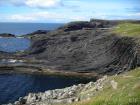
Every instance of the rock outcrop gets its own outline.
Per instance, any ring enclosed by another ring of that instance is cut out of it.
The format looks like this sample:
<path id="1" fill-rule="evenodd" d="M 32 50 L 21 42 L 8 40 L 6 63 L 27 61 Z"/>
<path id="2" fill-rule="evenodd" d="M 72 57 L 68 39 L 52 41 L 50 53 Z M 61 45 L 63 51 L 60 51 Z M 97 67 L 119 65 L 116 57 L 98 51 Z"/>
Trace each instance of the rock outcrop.
<path id="1" fill-rule="evenodd" d="M 48 32 L 47 34 L 32 38 L 33 43 L 32 44 L 31 48 L 26 52 L 26 56 L 40 60 L 46 60 L 45 64 L 49 69 L 69 71 L 84 73 L 91 72 L 95 72 L 99 74 L 113 74 L 120 73 L 124 71 L 129 70 L 139 65 L 139 44 L 137 43 L 137 39 L 128 37 L 122 37 L 118 35 L 110 33 L 110 28 L 117 24 L 119 22 L 115 21 L 114 21 L 92 20 L 89 22 L 77 22 L 71 23 L 59 28 L 56 30 Z"/>
<path id="2" fill-rule="evenodd" d="M 24 35 L 21 36 L 27 38 L 31 39 L 38 36 L 45 35 L 50 31 L 47 30 L 37 30 L 37 31 Z"/>
<path id="3" fill-rule="evenodd" d="M 29 35 L 42 34 L 46 34 L 50 31 L 44 30 L 38 30 L 34 32 L 29 34 Z"/>
<path id="4" fill-rule="evenodd" d="M 111 28 L 118 24 L 121 21 L 114 21 L 91 19 L 88 23 L 87 21 L 81 22 L 72 22 L 61 27 L 55 30 L 49 31 L 42 31 L 40 30 L 33 33 L 29 36 L 24 36 L 31 38 L 32 44 L 30 48 L 28 50 L 11 55 L 9 54 L 7 58 L 10 56 L 10 60 L 11 59 L 25 60 L 24 64 L 18 64 L 18 70 L 20 66 L 22 69 L 23 67 L 32 69 L 33 68 L 38 68 L 34 71 L 43 72 L 64 73 L 71 74 L 75 73 L 88 74 L 92 73 L 98 75 L 110 74 L 110 75 L 123 72 L 131 69 L 136 67 L 140 65 L 140 49 L 139 38 L 125 37 L 121 37 L 120 35 L 114 34 L 111 32 Z M 16 68 L 16 64 L 10 64 L 9 66 Z M 133 22 L 137 22 L 135 21 L 130 21 Z"/>
<path id="5" fill-rule="evenodd" d="M 0 37 L 15 37 L 15 35 L 7 33 L 2 33 L 1 35 L 0 33 Z"/>

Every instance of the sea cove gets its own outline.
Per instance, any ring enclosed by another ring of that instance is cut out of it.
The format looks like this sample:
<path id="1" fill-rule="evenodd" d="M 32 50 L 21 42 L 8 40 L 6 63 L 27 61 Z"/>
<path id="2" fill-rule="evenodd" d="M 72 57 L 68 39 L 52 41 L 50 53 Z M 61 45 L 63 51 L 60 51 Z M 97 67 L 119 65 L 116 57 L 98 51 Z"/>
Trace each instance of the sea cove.
<path id="1" fill-rule="evenodd" d="M 0 104 L 12 103 L 17 100 L 21 97 L 28 95 L 29 93 L 33 93 L 44 92 L 48 90 L 58 89 L 59 88 L 63 88 L 81 83 L 86 83 L 90 81 L 95 81 L 94 79 L 90 79 L 74 78 L 61 77 L 53 76 L 39 75 L 15 74 L 0 74 Z"/>
<path id="2" fill-rule="evenodd" d="M 0 0 L 0 105 L 140 105 L 140 0 Z"/>

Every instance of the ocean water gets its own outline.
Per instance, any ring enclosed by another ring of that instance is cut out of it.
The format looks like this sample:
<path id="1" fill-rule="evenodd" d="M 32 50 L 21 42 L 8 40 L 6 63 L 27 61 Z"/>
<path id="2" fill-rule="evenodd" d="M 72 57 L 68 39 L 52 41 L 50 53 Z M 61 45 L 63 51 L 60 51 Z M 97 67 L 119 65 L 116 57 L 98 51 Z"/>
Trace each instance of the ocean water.
<path id="1" fill-rule="evenodd" d="M 57 27 L 64 25 L 61 23 L 0 23 L 0 33 L 9 33 L 14 34 L 18 36 L 26 34 L 39 30 L 53 30 L 57 28 L 59 28 Z"/>
<path id="2" fill-rule="evenodd" d="M 30 46 L 30 40 L 25 38 L 0 38 L 0 51 L 9 52 L 15 52 L 25 50 L 29 48 Z"/>
<path id="3" fill-rule="evenodd" d="M 2 74 L 4 75 L 0 75 L 0 105 L 3 104 L 9 103 L 13 103 L 15 101 L 19 99 L 19 97 L 25 96 L 29 93 L 45 92 L 46 90 L 50 90 L 54 89 L 63 88 L 74 85 L 75 84 L 82 83 L 86 83 L 94 79 L 90 79 L 74 78 L 62 77 L 39 75 L 33 75 L 13 74 Z"/>
<path id="4" fill-rule="evenodd" d="M 40 75 L 33 75 L 15 74 L 0 74 L 0 105 L 16 101 L 19 97 L 22 97 L 26 95 L 31 92 L 44 92 L 44 91 L 53 89 L 62 88 L 76 84 L 81 83 L 86 83 L 90 81 L 91 81 L 91 79 L 73 78 L 59 77 Z M 52 30 L 62 25 L 63 24 L 42 24 L 36 23 L 38 24 L 32 23 L 0 23 L 0 33 L 10 33 L 15 34 L 18 36 L 24 34 L 25 34 L 38 30 Z M 0 51 L 11 52 L 19 51 L 27 49 L 30 45 L 30 40 L 22 38 L 0 38 Z M 93 78 L 92 80 L 94 81 Z"/>
<path id="5" fill-rule="evenodd" d="M 53 30 L 57 28 L 62 25 L 64 24 L 56 23 L 0 23 L 0 33 L 9 33 L 13 34 L 17 36 L 23 35 L 34 32 L 34 31 L 41 30 Z M 25 50 L 28 48 L 29 48 L 30 44 L 30 40 L 29 39 L 21 38 L 0 38 L 0 51 L 9 52 L 15 52 Z"/>

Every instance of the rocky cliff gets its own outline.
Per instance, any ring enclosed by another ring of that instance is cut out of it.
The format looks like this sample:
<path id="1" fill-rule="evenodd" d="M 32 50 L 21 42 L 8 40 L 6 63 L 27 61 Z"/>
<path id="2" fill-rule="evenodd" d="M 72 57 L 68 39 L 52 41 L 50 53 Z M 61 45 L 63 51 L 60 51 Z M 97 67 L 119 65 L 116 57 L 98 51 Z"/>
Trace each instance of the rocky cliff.
<path id="1" fill-rule="evenodd" d="M 26 51 L 26 56 L 30 58 L 33 58 L 39 60 L 46 60 L 45 65 L 50 69 L 61 71 L 61 70 L 66 71 L 70 71 L 82 73 L 86 73 L 95 72 L 99 74 L 114 74 L 129 70 L 133 68 L 134 68 L 140 64 L 139 61 L 140 57 L 139 56 L 140 53 L 139 48 L 138 38 L 128 37 L 123 37 L 119 35 L 111 33 L 112 28 L 116 26 L 121 21 L 114 21 L 96 20 L 92 20 L 89 22 L 73 22 L 65 25 L 65 26 L 58 28 L 58 29 L 39 36 L 40 35 L 34 35 L 34 37 L 32 37 L 32 45 L 28 51 Z M 136 21 L 131 21 L 134 22 Z"/>

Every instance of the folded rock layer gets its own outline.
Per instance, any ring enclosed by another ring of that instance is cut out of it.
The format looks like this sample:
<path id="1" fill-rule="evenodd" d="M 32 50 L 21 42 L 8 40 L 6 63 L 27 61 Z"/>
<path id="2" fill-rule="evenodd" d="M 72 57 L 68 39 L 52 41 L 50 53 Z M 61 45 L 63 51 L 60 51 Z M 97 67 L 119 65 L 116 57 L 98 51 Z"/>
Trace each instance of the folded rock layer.
<path id="1" fill-rule="evenodd" d="M 120 35 L 113 34 L 110 32 L 110 28 L 117 24 L 117 22 L 102 21 L 96 20 L 96 22 L 93 21 L 89 22 L 81 22 L 71 23 L 57 29 L 58 30 L 51 31 L 46 34 L 39 36 L 34 36 L 32 39 L 33 43 L 29 50 L 26 52 L 28 57 L 33 57 L 36 59 L 42 60 L 46 60 L 45 64 L 48 68 L 57 70 L 61 70 L 78 72 L 82 73 L 91 72 L 95 72 L 101 74 L 111 74 L 120 73 L 124 71 L 129 70 L 132 68 L 134 68 L 140 64 L 139 59 L 140 52 L 139 49 L 139 45 L 136 38 L 124 37 L 118 36 Z"/>

